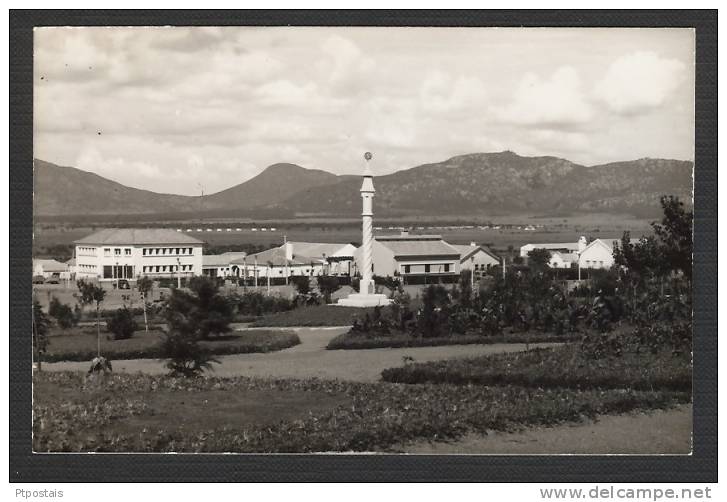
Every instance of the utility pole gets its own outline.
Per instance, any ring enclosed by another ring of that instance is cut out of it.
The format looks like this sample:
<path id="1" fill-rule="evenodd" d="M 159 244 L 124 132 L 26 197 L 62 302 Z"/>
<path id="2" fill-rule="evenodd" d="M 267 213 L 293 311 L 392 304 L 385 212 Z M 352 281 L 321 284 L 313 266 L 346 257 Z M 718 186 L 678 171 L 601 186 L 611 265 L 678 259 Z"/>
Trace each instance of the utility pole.
<path id="1" fill-rule="evenodd" d="M 255 254 L 254 259 L 254 286 L 257 292 L 258 284 L 258 268 L 257 257 Z"/>
<path id="2" fill-rule="evenodd" d="M 181 271 L 180 273 L 181 266 L 181 262 L 179 258 L 177 257 L 177 283 L 177 288 L 180 289 L 181 289 Z"/>
<path id="3" fill-rule="evenodd" d="M 506 276 L 506 257 L 503 256 L 502 265 L 502 273 L 503 281 L 505 280 Z"/>

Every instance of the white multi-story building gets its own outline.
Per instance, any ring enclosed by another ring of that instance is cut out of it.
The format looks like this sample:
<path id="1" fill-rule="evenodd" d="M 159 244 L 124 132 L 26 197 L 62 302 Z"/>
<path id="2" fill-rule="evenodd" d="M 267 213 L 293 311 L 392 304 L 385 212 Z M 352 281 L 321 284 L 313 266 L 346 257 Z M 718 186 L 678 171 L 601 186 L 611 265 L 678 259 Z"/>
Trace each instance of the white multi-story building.
<path id="1" fill-rule="evenodd" d="M 135 279 L 141 276 L 174 278 L 179 277 L 188 277 L 202 274 L 202 248 L 203 242 L 190 236 L 172 229 L 124 229 L 104 229 L 96 232 L 75 242 L 75 270 L 77 278 L 93 278 L 102 281 L 111 281 L 119 279 Z"/>

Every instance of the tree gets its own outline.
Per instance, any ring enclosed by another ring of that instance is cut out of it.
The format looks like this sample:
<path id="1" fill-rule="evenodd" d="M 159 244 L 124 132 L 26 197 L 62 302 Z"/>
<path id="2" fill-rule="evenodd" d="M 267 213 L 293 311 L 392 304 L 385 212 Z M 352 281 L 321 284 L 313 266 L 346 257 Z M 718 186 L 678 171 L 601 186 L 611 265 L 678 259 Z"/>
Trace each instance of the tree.
<path id="1" fill-rule="evenodd" d="M 551 256 L 551 252 L 546 249 L 541 248 L 537 248 L 532 250 L 528 253 L 528 264 L 532 269 L 536 269 L 541 270 L 547 267 L 550 262 Z"/>
<path id="2" fill-rule="evenodd" d="M 652 222 L 652 227 L 660 242 L 661 252 L 674 271 L 681 271 L 691 280 L 692 275 L 693 229 L 693 211 L 685 211 L 684 204 L 675 196 L 662 196 L 660 201 L 664 214 L 661 223 Z"/>
<path id="3" fill-rule="evenodd" d="M 148 328 L 147 307 L 148 297 L 152 290 L 153 286 L 153 282 L 149 277 L 144 276 L 137 279 L 137 287 L 141 296 L 142 302 L 143 311 L 145 328 L 145 332 L 148 333 Z"/>
<path id="4" fill-rule="evenodd" d="M 48 314 L 52 317 L 56 319 L 58 326 L 63 329 L 69 328 L 75 325 L 77 321 L 76 315 L 71 307 L 65 304 L 61 303 L 58 299 L 53 297 L 49 305 Z"/>
<path id="5" fill-rule="evenodd" d="M 171 331 L 177 331 L 192 334 L 196 340 L 205 340 L 214 335 L 218 335 L 230 331 L 229 325 L 233 317 L 232 305 L 219 292 L 216 283 L 207 276 L 192 277 L 189 283 L 190 292 L 177 289 L 173 289 L 166 305 L 166 316 Z"/>
<path id="6" fill-rule="evenodd" d="M 317 282 L 318 288 L 324 298 L 324 303 L 330 303 L 332 293 L 339 289 L 340 285 L 337 277 L 328 275 L 322 275 L 317 277 Z"/>
<path id="7" fill-rule="evenodd" d="M 106 292 L 103 288 L 92 283 L 87 282 L 82 279 L 76 282 L 80 295 L 80 301 L 82 305 L 95 305 L 96 313 L 97 341 L 97 358 L 101 359 L 100 312 L 100 305 L 104 300 Z"/>
<path id="8" fill-rule="evenodd" d="M 424 291 L 422 298 L 422 307 L 418 321 L 418 331 L 425 337 L 435 337 L 443 335 L 442 329 L 447 322 L 448 315 L 447 308 L 450 302 L 448 292 L 442 285 L 430 285 Z"/>
<path id="9" fill-rule="evenodd" d="M 676 196 L 664 196 L 660 199 L 664 214 L 661 223 L 653 222 L 652 227 L 656 236 L 643 238 L 637 243 L 630 243 L 630 232 L 624 232 L 620 245 L 614 248 L 614 259 L 616 264 L 627 268 L 631 274 L 640 277 L 660 278 L 672 271 L 680 271 L 691 280 L 692 270 L 692 233 L 693 213 L 685 211 L 683 204 Z"/>
<path id="10" fill-rule="evenodd" d="M 134 319 L 131 311 L 128 308 L 124 307 L 120 309 L 117 309 L 112 316 L 107 322 L 107 330 L 114 334 L 114 339 L 118 340 L 131 338 L 134 332 L 137 328 L 137 325 Z"/>
<path id="11" fill-rule="evenodd" d="M 47 348 L 48 342 L 48 331 L 50 322 L 37 299 L 34 298 L 32 310 L 32 324 L 33 344 L 38 371 L 41 371 L 42 357 Z"/>

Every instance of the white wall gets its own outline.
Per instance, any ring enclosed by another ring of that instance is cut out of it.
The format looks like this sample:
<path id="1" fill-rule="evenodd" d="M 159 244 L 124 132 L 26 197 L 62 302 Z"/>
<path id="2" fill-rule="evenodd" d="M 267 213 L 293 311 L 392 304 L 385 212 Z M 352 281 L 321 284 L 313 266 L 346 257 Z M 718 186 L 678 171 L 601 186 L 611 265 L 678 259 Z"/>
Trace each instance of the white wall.
<path id="1" fill-rule="evenodd" d="M 145 245 L 141 246 L 127 245 L 76 246 L 76 273 L 78 278 L 97 278 L 101 280 L 115 280 L 104 277 L 104 266 L 133 266 L 133 279 L 140 276 L 159 277 L 186 277 L 202 274 L 202 244 L 164 245 Z M 160 253 L 156 255 L 156 249 L 160 249 Z"/>
<path id="2" fill-rule="evenodd" d="M 581 268 L 610 268 L 614 263 L 613 252 L 612 248 L 604 243 L 599 238 L 593 242 L 581 253 L 579 262 Z"/>
<path id="3" fill-rule="evenodd" d="M 488 266 L 492 266 L 499 265 L 500 261 L 496 259 L 487 253 L 480 249 L 472 256 L 461 262 L 460 267 L 463 270 L 469 270 L 473 268 L 473 267 L 477 270 L 487 269 Z M 474 261 L 471 259 L 474 258 Z"/>

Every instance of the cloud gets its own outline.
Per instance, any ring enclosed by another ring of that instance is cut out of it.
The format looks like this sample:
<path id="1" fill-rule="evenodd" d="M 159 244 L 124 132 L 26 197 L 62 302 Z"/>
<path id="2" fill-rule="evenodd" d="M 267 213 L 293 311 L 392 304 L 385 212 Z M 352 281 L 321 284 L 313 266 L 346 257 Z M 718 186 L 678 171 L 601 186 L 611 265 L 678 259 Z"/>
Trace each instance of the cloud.
<path id="1" fill-rule="evenodd" d="M 558 126 L 565 127 L 585 123 L 592 119 L 592 108 L 582 88 L 581 80 L 577 71 L 572 66 L 559 67 L 549 78 L 544 79 L 533 73 L 528 73 L 521 81 L 515 90 L 512 101 L 504 107 L 494 107 L 495 114 L 499 119 L 509 123 L 532 126 Z"/>
<path id="2" fill-rule="evenodd" d="M 622 56 L 615 60 L 608 69 L 604 77 L 596 86 L 594 92 L 595 97 L 605 104 L 607 108 L 618 114 L 629 115 L 662 106 L 677 88 L 686 78 L 686 66 L 683 62 L 673 59 L 663 58 L 654 52 L 642 51 Z"/>
<path id="3" fill-rule="evenodd" d="M 135 187 L 177 193 L 198 194 L 200 182 L 208 193 L 245 181 L 275 162 L 288 161 L 337 173 L 360 172 L 363 151 L 374 151 L 377 175 L 470 152 L 513 150 L 522 154 L 563 156 L 585 165 L 648 155 L 689 158 L 693 147 L 693 95 L 687 85 L 672 87 L 693 78 L 693 32 L 686 30 L 579 30 L 519 30 L 345 27 L 337 28 L 246 27 L 204 28 L 36 28 L 34 46 L 34 155 L 60 165 L 76 165 Z M 628 63 L 634 55 L 659 50 L 651 55 Z"/>

